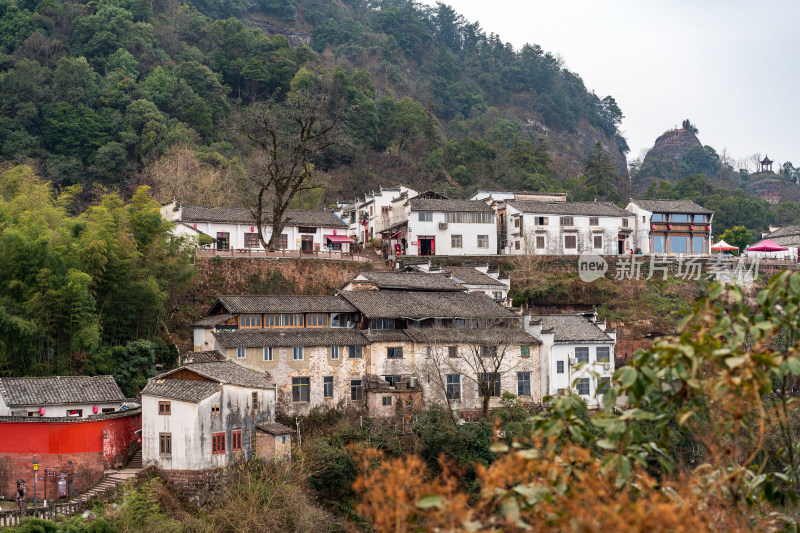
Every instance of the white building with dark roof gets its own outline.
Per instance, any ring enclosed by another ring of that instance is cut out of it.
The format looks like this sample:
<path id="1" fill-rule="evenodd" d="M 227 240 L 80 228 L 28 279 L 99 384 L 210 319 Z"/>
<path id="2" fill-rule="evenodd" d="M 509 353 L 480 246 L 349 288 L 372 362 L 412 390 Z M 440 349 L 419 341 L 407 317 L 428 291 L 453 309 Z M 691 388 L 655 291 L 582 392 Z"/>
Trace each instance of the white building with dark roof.
<path id="1" fill-rule="evenodd" d="M 542 344 L 540 348 L 541 389 L 543 395 L 558 395 L 569 391 L 582 397 L 590 408 L 600 407 L 604 383 L 609 383 L 615 368 L 616 331 L 606 329 L 606 323 L 597 321 L 595 313 L 583 314 L 545 315 L 524 315 L 525 330 L 541 340 Z"/>
<path id="2" fill-rule="evenodd" d="M 459 284 L 468 292 L 482 293 L 487 295 L 499 303 L 508 304 L 508 293 L 510 289 L 510 278 L 506 275 L 501 275 L 497 269 L 491 271 L 489 265 L 467 266 L 433 265 L 430 262 L 406 267 L 434 275 L 443 276 Z"/>
<path id="3" fill-rule="evenodd" d="M 632 200 L 625 209 L 634 214 L 635 225 L 634 242 L 635 249 L 647 254 L 710 254 L 710 241 L 713 212 L 687 200 Z"/>
<path id="4" fill-rule="evenodd" d="M 513 255 L 579 255 L 585 251 L 600 255 L 624 254 L 632 252 L 633 214 L 609 202 L 550 202 L 510 200 L 498 205 L 498 229 L 500 236 L 500 246 L 503 253 Z"/>
<path id="5" fill-rule="evenodd" d="M 174 234 L 184 236 L 195 236 L 206 235 L 214 240 L 214 248 L 218 250 L 263 250 L 252 214 L 249 210 L 238 208 L 198 206 L 181 206 L 173 202 L 162 206 L 161 213 L 163 218 L 176 224 Z M 286 224 L 281 235 L 280 248 L 284 250 L 307 252 L 330 250 L 348 252 L 352 240 L 347 234 L 348 225 L 331 211 L 287 210 L 286 215 Z M 272 232 L 271 226 L 264 225 L 264 240 L 269 243 Z"/>
<path id="6" fill-rule="evenodd" d="M 126 398 L 112 376 L 55 376 L 45 377 L 0 378 L 0 416 L 47 417 L 67 417 L 84 418 L 97 414 L 112 413 L 120 410 Z"/>
<path id="7" fill-rule="evenodd" d="M 152 466 L 165 471 L 194 471 L 226 467 L 238 461 L 264 456 L 258 446 L 258 424 L 274 422 L 275 390 L 270 376 L 244 367 L 230 361 L 218 361 L 211 357 L 212 362 L 190 363 L 150 379 L 142 392 L 142 456 L 144 466 Z"/>

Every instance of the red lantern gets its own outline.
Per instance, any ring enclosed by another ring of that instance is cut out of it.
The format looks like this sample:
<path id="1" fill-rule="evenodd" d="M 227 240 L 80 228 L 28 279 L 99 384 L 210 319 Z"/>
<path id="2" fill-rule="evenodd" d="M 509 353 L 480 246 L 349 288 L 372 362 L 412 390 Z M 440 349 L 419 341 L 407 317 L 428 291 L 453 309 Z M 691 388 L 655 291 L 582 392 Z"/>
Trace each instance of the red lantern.
<path id="1" fill-rule="evenodd" d="M 250 232 L 254 232 L 254 227 L 251 226 L 250 228 Z"/>
<path id="2" fill-rule="evenodd" d="M 45 412 L 45 408 L 43 407 L 42 406 L 39 410 L 39 414 L 40 416 L 44 416 Z"/>
<path id="3" fill-rule="evenodd" d="M 668 226 L 669 231 L 670 230 L 672 230 L 672 226 L 670 223 Z"/>
<path id="4" fill-rule="evenodd" d="M 93 413 L 96 414 L 97 414 L 99 410 L 97 405 L 96 405 L 94 406 L 93 407 Z"/>
<path id="5" fill-rule="evenodd" d="M 690 230 L 694 230 L 694 225 L 690 225 Z"/>
<path id="6" fill-rule="evenodd" d="M 655 229 L 655 225 L 653 224 L 651 224 L 651 230 L 654 230 Z"/>
<path id="7" fill-rule="evenodd" d="M 198 228 L 197 224 L 193 224 L 193 229 L 197 229 Z"/>

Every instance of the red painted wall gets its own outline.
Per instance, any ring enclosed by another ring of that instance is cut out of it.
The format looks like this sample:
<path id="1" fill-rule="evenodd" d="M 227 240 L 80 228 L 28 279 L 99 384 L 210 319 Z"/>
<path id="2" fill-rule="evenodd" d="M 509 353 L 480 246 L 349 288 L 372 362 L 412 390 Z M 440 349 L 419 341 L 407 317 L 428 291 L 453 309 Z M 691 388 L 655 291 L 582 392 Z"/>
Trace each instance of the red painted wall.
<path id="1" fill-rule="evenodd" d="M 136 431 L 141 429 L 141 412 L 137 411 L 127 416 L 118 416 L 93 420 L 59 421 L 50 421 L 46 418 L 28 419 L 24 421 L 0 420 L 0 493 L 6 497 L 13 497 L 16 480 L 20 478 L 27 480 L 31 499 L 33 483 L 32 460 L 35 453 L 42 468 L 57 468 L 73 472 L 73 491 L 81 493 L 101 479 L 104 468 L 125 463 Z"/>

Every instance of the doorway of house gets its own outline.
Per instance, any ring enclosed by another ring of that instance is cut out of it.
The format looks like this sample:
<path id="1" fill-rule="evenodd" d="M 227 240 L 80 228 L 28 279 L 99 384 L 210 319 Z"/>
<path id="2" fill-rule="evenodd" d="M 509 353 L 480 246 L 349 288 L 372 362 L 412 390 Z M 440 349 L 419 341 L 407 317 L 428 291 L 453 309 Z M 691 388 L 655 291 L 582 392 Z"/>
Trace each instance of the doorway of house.
<path id="1" fill-rule="evenodd" d="M 419 255 L 428 256 L 435 255 L 435 237 L 431 236 L 422 236 L 418 238 L 419 242 Z"/>
<path id="2" fill-rule="evenodd" d="M 625 236 L 623 235 L 618 235 L 618 254 L 622 255 L 623 254 L 625 253 Z"/>
<path id="3" fill-rule="evenodd" d="M 301 235 L 301 252 L 306 253 L 313 252 L 313 235 Z"/>

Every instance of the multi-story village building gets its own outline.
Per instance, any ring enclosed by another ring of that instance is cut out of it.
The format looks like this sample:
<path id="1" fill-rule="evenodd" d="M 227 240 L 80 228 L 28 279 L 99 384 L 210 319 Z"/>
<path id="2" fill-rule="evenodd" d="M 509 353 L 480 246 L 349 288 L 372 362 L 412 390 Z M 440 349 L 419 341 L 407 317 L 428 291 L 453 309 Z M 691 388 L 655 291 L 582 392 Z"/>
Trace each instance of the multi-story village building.
<path id="1" fill-rule="evenodd" d="M 687 200 L 631 200 L 625 209 L 634 214 L 635 225 L 634 242 L 635 249 L 644 253 L 667 254 L 710 254 L 710 240 L 713 212 Z"/>
<path id="2" fill-rule="evenodd" d="M 524 315 L 525 329 L 542 341 L 540 366 L 541 388 L 543 395 L 555 395 L 570 391 L 581 396 L 590 408 L 600 407 L 603 388 L 609 386 L 615 367 L 616 331 L 607 329 L 605 322 L 597 321 L 595 313 L 571 315 Z"/>
<path id="3" fill-rule="evenodd" d="M 195 236 L 206 235 L 212 239 L 216 250 L 263 250 L 253 216 L 247 209 L 220 207 L 192 206 L 181 206 L 173 202 L 162 206 L 161 213 L 163 218 L 175 223 L 174 234 L 182 236 Z M 348 225 L 331 211 L 316 211 L 288 210 L 286 214 L 286 225 L 281 233 L 280 246 L 282 250 L 306 252 L 329 250 L 349 252 L 352 240 L 347 234 Z M 272 235 L 271 226 L 264 226 L 264 238 L 267 243 Z"/>
<path id="4" fill-rule="evenodd" d="M 466 292 L 462 285 L 445 276 L 417 273 L 364 273 L 345 285 L 335 296 L 221 296 L 204 318 L 194 324 L 195 350 L 218 350 L 231 361 L 268 375 L 277 384 L 279 409 L 290 414 L 305 413 L 317 406 L 355 405 L 368 406 L 374 414 L 388 414 L 410 402 L 454 400 L 450 404 L 459 409 L 475 409 L 481 406 L 479 381 L 490 381 L 498 398 L 502 391 L 518 393 L 534 402 L 540 400 L 538 354 L 539 340 L 522 330 L 520 318 L 485 295 Z"/>
<path id="5" fill-rule="evenodd" d="M 468 255 L 472 256 L 493 255 L 497 254 L 497 233 L 494 210 L 487 202 L 467 200 L 453 200 L 429 191 L 419 195 L 403 204 L 403 215 L 397 215 L 398 221 L 383 231 L 382 236 L 388 247 L 389 252 L 395 255 L 428 256 L 440 255 L 447 256 Z"/>
<path id="6" fill-rule="evenodd" d="M 577 255 L 587 251 L 600 255 L 623 254 L 632 252 L 633 214 L 609 202 L 548 202 L 508 200 L 498 205 L 498 232 L 502 252 L 511 255 Z"/>
<path id="7" fill-rule="evenodd" d="M 402 210 L 400 206 L 410 198 L 417 196 L 418 192 L 404 186 L 382 188 L 365 195 L 363 199 L 354 201 L 350 203 L 339 203 L 336 213 L 348 224 L 348 235 L 363 243 L 368 243 L 372 238 L 376 237 L 385 229 L 395 223 Z"/>
<path id="8" fill-rule="evenodd" d="M 211 357 L 200 363 L 189 363 L 150 379 L 142 392 L 142 459 L 145 466 L 152 465 L 163 471 L 171 471 L 176 474 L 182 471 L 195 471 L 226 467 L 241 459 L 267 456 L 275 450 L 273 429 L 260 429 L 261 425 L 274 423 L 275 405 L 275 389 L 268 374 L 257 372 L 230 361 Z M 288 428 L 283 435 L 290 434 Z"/>

